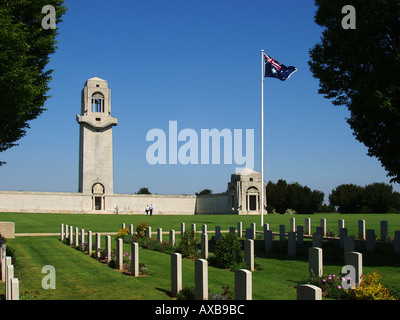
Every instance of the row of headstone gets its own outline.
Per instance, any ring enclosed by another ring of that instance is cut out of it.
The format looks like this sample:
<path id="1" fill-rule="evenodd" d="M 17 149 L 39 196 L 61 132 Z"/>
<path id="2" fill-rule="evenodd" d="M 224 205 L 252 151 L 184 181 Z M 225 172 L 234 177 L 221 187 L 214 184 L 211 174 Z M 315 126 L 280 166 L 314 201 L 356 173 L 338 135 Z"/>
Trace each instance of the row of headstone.
<path id="1" fill-rule="evenodd" d="M 355 272 L 354 279 L 349 278 L 349 287 L 354 288 L 356 284 L 360 284 L 362 280 L 363 269 L 363 265 L 362 254 L 357 252 L 350 251 L 345 253 L 345 264 L 344 271 L 348 271 L 347 267 L 351 266 Z M 309 271 L 310 275 L 314 275 L 316 277 L 321 277 L 323 274 L 323 249 L 317 247 L 313 247 L 309 249 Z M 314 285 L 303 284 L 297 287 L 297 300 L 322 300 L 322 289 Z"/>
<path id="2" fill-rule="evenodd" d="M 131 243 L 131 272 L 134 277 L 139 277 L 139 247 L 138 243 Z M 121 270 L 123 269 L 123 241 L 120 237 L 117 241 L 117 249 L 116 264 L 118 269 Z M 105 239 L 105 259 L 108 263 L 111 259 L 111 254 L 112 250 L 111 243 L 111 236 L 106 234 Z M 85 236 L 84 229 L 81 229 L 80 235 L 81 235 L 79 244 L 78 239 L 78 228 L 75 228 L 75 242 L 69 242 L 70 246 L 71 245 L 75 244 L 76 246 L 80 245 L 83 249 L 85 241 Z M 100 233 L 96 233 L 95 250 L 95 257 L 100 259 L 101 247 L 101 237 Z M 63 240 L 65 236 L 68 239 L 72 239 L 72 227 L 65 226 L 67 231 L 69 228 L 69 232 L 63 232 L 64 228 L 64 224 L 61 224 L 61 239 Z M 88 255 L 92 255 L 92 231 L 87 231 L 88 243 Z"/>
<path id="3" fill-rule="evenodd" d="M 314 275 L 316 277 L 321 277 L 323 274 L 323 249 L 316 247 L 311 247 L 308 252 L 309 260 L 309 271 L 310 275 Z M 348 251 L 344 253 L 344 264 L 354 267 L 355 271 L 355 282 L 352 284 L 361 283 L 361 277 L 363 273 L 363 269 L 362 254 L 354 251 Z"/>
<path id="4" fill-rule="evenodd" d="M 297 244 L 303 244 L 305 234 L 309 234 L 311 230 L 311 218 L 306 218 L 306 224 L 304 229 L 303 226 L 298 226 L 296 230 L 295 218 L 290 218 L 290 232 L 287 233 L 288 237 L 288 254 L 292 256 L 295 255 L 295 238 L 297 237 Z M 365 231 L 365 220 L 359 220 L 359 239 L 366 239 L 366 251 L 374 251 L 375 243 L 375 232 L 372 228 Z M 312 240 L 313 246 L 322 248 L 323 244 L 323 240 L 326 235 L 326 219 L 321 219 L 319 227 L 316 227 L 316 231 L 312 236 Z M 352 242 L 355 240 L 354 235 L 349 238 L 344 220 L 342 219 L 338 221 L 339 239 L 339 244 L 342 249 L 345 245 L 345 241 Z M 264 233 L 265 251 L 267 252 L 271 251 L 272 245 L 272 231 L 269 230 L 269 225 L 264 223 Z M 388 221 L 381 221 L 381 240 L 387 241 L 388 237 Z M 400 231 L 395 231 L 394 250 L 396 254 L 400 254 Z M 279 236 L 280 242 L 286 242 L 286 234 L 285 225 L 280 225 L 279 230 Z"/>
<path id="5" fill-rule="evenodd" d="M 12 263 L 12 258 L 6 255 L 6 244 L 0 244 L 0 256 L 1 282 L 5 282 L 5 300 L 19 300 L 19 279 L 14 277 L 14 266 Z"/>
<path id="6" fill-rule="evenodd" d="M 195 300 L 208 300 L 208 262 L 204 259 L 195 259 Z M 244 269 L 235 270 L 235 300 L 252 300 L 252 272 Z M 182 289 L 182 257 L 180 253 L 173 253 L 171 256 L 171 294 L 175 298 Z"/>

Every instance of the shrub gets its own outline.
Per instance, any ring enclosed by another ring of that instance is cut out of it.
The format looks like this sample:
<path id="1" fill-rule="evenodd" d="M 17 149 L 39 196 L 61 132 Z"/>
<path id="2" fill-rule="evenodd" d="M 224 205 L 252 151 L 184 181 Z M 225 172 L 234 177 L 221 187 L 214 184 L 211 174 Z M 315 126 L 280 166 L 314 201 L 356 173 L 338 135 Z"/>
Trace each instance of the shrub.
<path id="1" fill-rule="evenodd" d="M 136 227 L 136 229 L 137 237 L 142 238 L 144 238 L 146 235 L 147 230 L 149 226 L 148 223 L 144 222 L 140 222 Z"/>
<path id="2" fill-rule="evenodd" d="M 346 292 L 342 288 L 342 280 L 343 280 L 342 276 L 333 274 L 335 275 L 323 275 L 320 277 L 315 277 L 314 275 L 310 275 L 307 279 L 301 282 L 303 285 L 304 283 L 314 285 L 321 288 L 323 296 L 328 298 L 337 299 L 341 299 L 346 296 Z"/>
<path id="3" fill-rule="evenodd" d="M 381 274 L 377 274 L 375 270 L 371 273 L 362 276 L 362 281 L 360 285 L 357 285 L 355 289 L 345 290 L 348 296 L 348 299 L 361 300 L 396 300 L 394 292 L 390 289 L 385 286 L 381 283 Z"/>
<path id="4" fill-rule="evenodd" d="M 179 254 L 180 252 L 184 258 L 193 258 L 197 256 L 199 251 L 198 248 L 200 244 L 200 240 L 196 237 L 196 233 L 194 231 L 190 230 L 185 232 L 176 250 Z"/>
<path id="5" fill-rule="evenodd" d="M 223 291 L 222 293 L 212 294 L 214 293 L 209 293 L 209 300 L 234 300 L 234 294 L 229 287 L 230 286 L 224 287 L 224 286 L 222 287 Z"/>
<path id="6" fill-rule="evenodd" d="M 123 229 L 119 229 L 117 236 L 117 238 L 121 238 L 122 236 L 122 238 L 127 235 L 129 234 L 129 228 L 121 228 Z"/>
<path id="7" fill-rule="evenodd" d="M 148 268 L 144 263 L 139 263 L 139 271 L 140 275 L 151 275 Z"/>
<path id="8" fill-rule="evenodd" d="M 176 296 L 178 300 L 194 300 L 195 298 L 195 289 L 192 285 L 191 287 L 184 287 Z"/>
<path id="9" fill-rule="evenodd" d="M 381 283 L 381 275 L 378 275 L 374 270 L 372 274 L 363 275 L 361 284 L 356 285 L 355 289 L 342 289 L 342 276 L 338 275 L 323 275 L 320 277 L 310 276 L 306 279 L 298 283 L 301 284 L 312 284 L 322 289 L 322 295 L 327 298 L 349 300 L 394 300 L 398 299 L 398 294 L 391 289 L 388 288 Z"/>
<path id="10" fill-rule="evenodd" d="M 224 268 L 236 269 L 234 267 L 243 263 L 244 254 L 243 253 L 241 243 L 237 235 L 233 233 L 228 233 L 220 238 L 216 243 L 214 250 L 214 257 L 210 259 L 212 264 L 217 267 Z"/>

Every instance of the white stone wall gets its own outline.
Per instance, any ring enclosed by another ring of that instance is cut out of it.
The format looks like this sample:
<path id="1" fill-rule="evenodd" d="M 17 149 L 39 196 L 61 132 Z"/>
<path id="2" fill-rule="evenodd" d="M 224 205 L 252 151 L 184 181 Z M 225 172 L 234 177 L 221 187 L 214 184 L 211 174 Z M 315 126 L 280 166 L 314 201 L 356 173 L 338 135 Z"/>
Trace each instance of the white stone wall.
<path id="1" fill-rule="evenodd" d="M 221 193 L 219 194 L 203 195 L 197 196 L 196 203 L 196 214 L 233 214 L 232 208 L 230 207 L 231 201 L 230 196 L 226 193 Z"/>
<path id="2" fill-rule="evenodd" d="M 0 212 L 21 212 L 44 213 L 78 213 L 115 214 L 118 206 L 118 214 L 145 214 L 145 209 L 146 205 L 154 205 L 153 215 L 175 215 L 214 214 L 228 214 L 233 212 L 229 210 L 229 197 L 226 193 L 202 196 L 186 195 L 148 195 L 126 194 L 114 194 L 105 196 L 105 210 L 92 210 L 92 195 L 79 193 L 39 192 L 7 191 L 0 191 Z"/>
<path id="3" fill-rule="evenodd" d="M 80 193 L 62 193 L 40 192 L 7 191 L 0 191 L 0 212 L 41 212 L 45 213 L 49 212 L 58 213 L 81 213 L 91 209 L 91 196 L 86 196 Z"/>
<path id="4" fill-rule="evenodd" d="M 118 205 L 118 214 L 145 214 L 145 209 L 146 205 L 151 205 L 154 207 L 153 211 L 153 215 L 169 214 L 184 215 L 195 215 L 195 210 L 196 196 L 172 195 L 148 195 L 126 194 L 116 194 L 112 195 L 106 196 L 106 210 L 115 210 Z"/>
<path id="5" fill-rule="evenodd" d="M 64 193 L 9 191 L 0 191 L 0 212 L 21 212 L 44 213 L 95 213 L 99 214 L 103 213 L 110 214 L 116 213 L 116 208 L 118 205 L 118 214 L 145 214 L 144 210 L 146 206 L 152 204 L 154 208 L 153 213 L 155 215 L 164 214 L 195 215 L 196 200 L 196 196 L 164 195 L 149 195 L 121 194 L 105 195 L 105 210 L 92 210 L 92 195 L 79 193 Z"/>

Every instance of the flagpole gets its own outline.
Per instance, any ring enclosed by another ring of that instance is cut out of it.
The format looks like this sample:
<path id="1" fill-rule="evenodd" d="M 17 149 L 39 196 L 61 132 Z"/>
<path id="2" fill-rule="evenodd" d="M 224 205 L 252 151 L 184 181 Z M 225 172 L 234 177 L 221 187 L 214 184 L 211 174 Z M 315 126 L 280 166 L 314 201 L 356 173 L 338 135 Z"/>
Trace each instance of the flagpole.
<path id="1" fill-rule="evenodd" d="M 264 171 L 264 76 L 265 68 L 264 55 L 264 51 L 262 48 L 261 53 L 261 226 L 265 225 L 264 224 Z"/>

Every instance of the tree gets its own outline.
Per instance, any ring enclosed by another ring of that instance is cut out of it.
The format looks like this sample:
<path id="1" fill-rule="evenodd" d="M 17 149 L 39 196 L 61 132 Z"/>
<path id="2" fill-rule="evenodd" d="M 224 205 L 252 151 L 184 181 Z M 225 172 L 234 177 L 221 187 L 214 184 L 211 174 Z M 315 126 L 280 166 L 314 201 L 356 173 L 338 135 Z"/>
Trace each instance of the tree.
<path id="1" fill-rule="evenodd" d="M 394 0 L 315 0 L 317 10 L 314 21 L 323 28 L 321 42 L 315 45 L 310 51 L 310 59 L 309 64 L 314 77 L 319 79 L 320 87 L 319 92 L 329 99 L 333 99 L 333 104 L 346 106 L 350 112 L 350 116 L 347 120 L 357 140 L 364 144 L 368 149 L 368 156 L 377 157 L 393 182 L 400 183 L 400 31 L 400 0 Z M 345 17 L 341 9 L 346 5 L 352 5 L 356 11 L 356 29 L 344 29 L 341 22 Z"/>
<path id="2" fill-rule="evenodd" d="M 363 188 L 357 185 L 351 184 L 342 184 L 337 187 L 333 190 L 329 196 L 329 200 L 330 204 L 338 208 L 338 212 L 343 213 L 357 213 L 361 212 L 363 201 Z"/>
<path id="3" fill-rule="evenodd" d="M 378 213 L 397 212 L 400 208 L 400 194 L 396 192 L 393 192 L 393 188 L 391 185 L 383 183 L 373 183 L 363 187 L 352 184 L 344 184 L 339 186 L 335 189 L 332 192 L 329 196 L 330 205 L 337 206 L 340 213 Z"/>
<path id="4" fill-rule="evenodd" d="M 367 212 L 376 213 L 387 213 L 393 207 L 394 199 L 393 192 L 393 188 L 391 185 L 383 183 L 373 183 L 364 187 L 363 194 L 363 202 Z"/>
<path id="5" fill-rule="evenodd" d="M 210 195 L 212 194 L 212 190 L 208 189 L 204 189 L 198 193 L 197 192 L 194 194 L 199 195 Z"/>
<path id="6" fill-rule="evenodd" d="M 139 189 L 136 193 L 137 194 L 151 194 L 151 193 L 147 187 L 143 187 Z"/>
<path id="7" fill-rule="evenodd" d="M 0 153 L 16 145 L 18 140 L 25 136 L 30 121 L 36 118 L 45 110 L 44 103 L 49 98 L 46 94 L 48 93 L 52 70 L 45 69 L 49 61 L 49 55 L 55 53 L 57 48 L 55 39 L 58 29 L 42 28 L 42 21 L 47 15 L 42 13 L 42 8 L 46 5 L 52 5 L 55 9 L 57 23 L 62 22 L 61 17 L 65 12 L 64 0 L 0 0 L 0 123 Z"/>
<path id="8" fill-rule="evenodd" d="M 270 181 L 267 183 L 267 205 L 268 211 L 272 211 L 275 209 L 276 212 L 283 213 L 288 209 L 295 210 L 298 214 L 314 213 L 321 207 L 324 197 L 324 193 L 317 190 L 311 190 L 308 186 L 303 186 L 296 182 L 296 183 L 287 184 L 285 180 L 280 179 L 276 184 Z"/>

